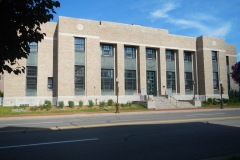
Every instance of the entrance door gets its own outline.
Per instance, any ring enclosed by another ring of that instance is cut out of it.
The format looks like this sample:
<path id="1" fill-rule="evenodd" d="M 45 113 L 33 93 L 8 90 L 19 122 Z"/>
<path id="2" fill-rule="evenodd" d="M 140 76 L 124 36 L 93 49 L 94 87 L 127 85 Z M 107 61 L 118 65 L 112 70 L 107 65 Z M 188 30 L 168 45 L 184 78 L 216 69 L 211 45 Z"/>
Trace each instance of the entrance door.
<path id="1" fill-rule="evenodd" d="M 152 95 L 156 96 L 157 89 L 156 84 L 156 72 L 154 71 L 147 71 L 147 93 L 148 95 Z"/>

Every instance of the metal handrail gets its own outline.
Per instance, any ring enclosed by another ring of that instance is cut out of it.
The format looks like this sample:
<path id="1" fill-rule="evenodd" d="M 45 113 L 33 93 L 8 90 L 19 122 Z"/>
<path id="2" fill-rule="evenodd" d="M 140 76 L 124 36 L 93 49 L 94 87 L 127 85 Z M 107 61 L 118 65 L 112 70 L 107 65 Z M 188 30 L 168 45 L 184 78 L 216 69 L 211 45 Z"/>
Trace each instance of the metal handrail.
<path id="1" fill-rule="evenodd" d="M 175 98 L 171 96 L 170 97 L 170 103 L 176 107 L 178 107 L 178 100 Z M 176 101 L 174 102 L 176 103 L 172 103 L 172 100 Z"/>

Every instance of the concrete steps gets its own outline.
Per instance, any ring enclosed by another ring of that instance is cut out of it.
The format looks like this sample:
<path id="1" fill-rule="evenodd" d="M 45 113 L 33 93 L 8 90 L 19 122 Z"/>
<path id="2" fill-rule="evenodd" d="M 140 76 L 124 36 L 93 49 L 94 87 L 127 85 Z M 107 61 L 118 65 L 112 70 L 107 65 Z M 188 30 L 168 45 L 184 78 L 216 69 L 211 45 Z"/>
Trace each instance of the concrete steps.
<path id="1" fill-rule="evenodd" d="M 161 109 L 168 109 L 185 108 L 195 108 L 195 106 L 189 102 L 187 101 L 177 101 L 173 99 L 169 99 L 165 97 L 155 97 L 150 101 L 148 101 L 148 108 Z"/>

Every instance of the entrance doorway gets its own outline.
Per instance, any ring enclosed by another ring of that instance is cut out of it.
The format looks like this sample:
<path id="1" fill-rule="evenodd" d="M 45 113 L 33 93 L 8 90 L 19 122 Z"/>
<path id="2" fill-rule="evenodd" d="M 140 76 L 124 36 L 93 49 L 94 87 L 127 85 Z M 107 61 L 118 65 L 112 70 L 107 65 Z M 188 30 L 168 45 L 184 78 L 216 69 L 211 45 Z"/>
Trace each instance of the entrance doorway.
<path id="1" fill-rule="evenodd" d="M 157 94 L 156 79 L 156 71 L 147 71 L 147 93 L 148 95 L 152 95 L 156 96 Z"/>

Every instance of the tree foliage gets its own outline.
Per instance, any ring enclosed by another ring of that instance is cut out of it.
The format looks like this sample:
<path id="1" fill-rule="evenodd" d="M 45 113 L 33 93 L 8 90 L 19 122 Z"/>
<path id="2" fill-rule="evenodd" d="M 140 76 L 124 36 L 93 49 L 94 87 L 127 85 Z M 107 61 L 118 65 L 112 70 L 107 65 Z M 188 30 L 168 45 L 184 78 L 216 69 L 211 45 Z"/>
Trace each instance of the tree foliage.
<path id="1" fill-rule="evenodd" d="M 234 83 L 240 84 L 240 62 L 238 62 L 232 66 L 232 71 L 231 75 L 232 79 L 236 82 Z"/>
<path id="2" fill-rule="evenodd" d="M 0 13 L 1 11 L 0 17 L 1 21 L 0 30 L 0 73 L 4 74 L 4 70 L 9 73 L 14 72 L 12 73 L 18 74 L 23 72 L 24 74 L 25 67 L 18 64 L 17 60 L 28 57 L 30 51 L 29 44 L 31 42 L 39 42 L 43 39 L 46 34 L 41 32 L 41 24 L 45 23 L 53 19 L 53 14 L 57 14 L 54 9 L 60 7 L 60 2 L 53 0 L 0 0 Z"/>

